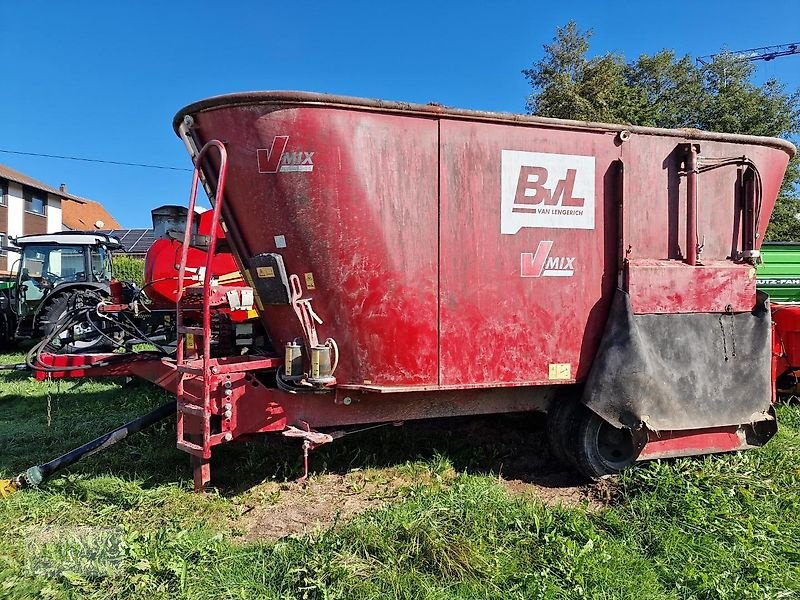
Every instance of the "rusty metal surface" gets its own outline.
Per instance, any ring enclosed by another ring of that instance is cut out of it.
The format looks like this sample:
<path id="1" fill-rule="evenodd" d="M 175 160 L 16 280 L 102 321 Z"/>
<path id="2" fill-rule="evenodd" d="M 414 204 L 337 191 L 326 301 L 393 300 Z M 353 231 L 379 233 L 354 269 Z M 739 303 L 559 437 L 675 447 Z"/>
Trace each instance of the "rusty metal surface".
<path id="1" fill-rule="evenodd" d="M 606 132 L 627 132 L 686 139 L 721 141 L 746 144 L 761 144 L 783 149 L 790 157 L 796 152 L 795 146 L 787 140 L 757 136 L 730 134 L 689 129 L 670 129 L 611 124 L 486 111 L 471 110 L 448 107 L 436 103 L 420 104 L 298 91 L 255 91 L 221 95 L 194 102 L 180 110 L 173 119 L 173 127 L 177 132 L 185 116 L 226 107 L 249 106 L 256 104 L 285 108 L 291 105 L 324 107 L 438 118 L 442 116 L 452 118 L 522 125 L 543 126 Z"/>
<path id="2" fill-rule="evenodd" d="M 328 115 L 288 110 L 265 114 L 253 109 L 232 115 L 215 112 L 224 122 L 201 124 L 198 131 L 212 133 L 216 127 L 233 128 L 246 139 L 228 144 L 231 168 L 226 197 L 237 229 L 253 253 L 280 252 L 289 274 L 296 274 L 302 283 L 302 292 L 324 323 L 316 325 L 320 339 L 335 338 L 342 352 L 337 378 L 341 382 L 419 385 L 438 383 L 437 296 L 437 219 L 438 128 L 435 122 L 373 114 L 367 123 L 357 114 L 339 111 Z M 291 305 L 267 305 L 261 313 L 274 343 L 279 348 L 303 332 Z M 276 136 L 291 131 L 286 151 L 312 163 L 286 166 L 314 168 L 308 171 L 258 172 L 269 169 L 269 164 L 259 164 L 258 149 L 270 149 Z"/>
<path id="3" fill-rule="evenodd" d="M 686 234 L 685 143 L 698 144 L 701 157 L 747 156 L 760 169 L 764 185 L 759 231 L 764 231 L 792 146 L 780 140 L 695 132 L 630 128 L 623 142 L 620 127 L 290 93 L 262 93 L 216 98 L 187 108 L 178 117 L 191 114 L 200 144 L 214 138 L 224 139 L 230 158 L 226 225 L 244 241 L 249 257 L 261 253 L 279 253 L 323 322 L 316 327 L 320 339 L 335 337 L 342 354 L 336 378 L 344 386 L 413 387 L 462 387 L 569 383 L 583 380 L 592 364 L 622 261 L 664 261 L 665 271 L 631 279 L 640 286 L 642 307 L 669 312 L 721 310 L 716 285 L 727 282 L 733 308 L 745 310 L 752 288 L 729 258 L 742 248 L 742 221 L 735 164 L 697 175 L 697 236 L 701 243 L 698 274 L 665 277 L 675 263 L 684 260 Z M 291 305 L 266 306 L 260 314 L 277 347 L 304 334 Z"/>
<path id="4" fill-rule="evenodd" d="M 709 264 L 693 267 L 679 261 L 649 260 L 630 260 L 626 265 L 627 287 L 635 314 L 662 313 L 725 312 L 729 310 L 735 312 L 746 312 L 753 309 L 756 299 L 756 269 L 749 265 L 732 263 L 728 261 L 715 261 Z"/>

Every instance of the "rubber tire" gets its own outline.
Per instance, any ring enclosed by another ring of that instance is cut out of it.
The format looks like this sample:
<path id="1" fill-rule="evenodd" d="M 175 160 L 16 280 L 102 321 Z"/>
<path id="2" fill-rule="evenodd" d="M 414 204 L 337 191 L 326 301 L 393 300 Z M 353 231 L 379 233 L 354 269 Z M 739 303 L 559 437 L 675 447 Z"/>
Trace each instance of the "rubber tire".
<path id="1" fill-rule="evenodd" d="M 617 429 L 585 406 L 580 405 L 581 416 L 574 431 L 575 465 L 580 473 L 593 481 L 617 474 L 634 463 L 638 455 L 638 450 L 630 430 L 624 429 Z M 607 442 L 616 443 L 617 447 L 610 450 L 615 456 L 609 456 L 609 447 L 607 443 L 604 449 L 603 438 Z"/>
<path id="2" fill-rule="evenodd" d="M 79 291 L 70 291 L 59 295 L 48 301 L 48 305 L 44 310 L 42 314 L 42 319 L 48 322 L 42 327 L 43 337 L 47 337 L 54 329 L 60 317 L 64 314 L 67 309 L 73 305 L 77 305 L 76 300 L 80 293 Z M 97 334 L 97 336 L 88 342 L 70 343 L 63 346 L 53 347 L 60 352 L 65 353 L 85 352 L 89 350 L 98 351 L 113 349 L 113 345 L 108 342 L 102 335 Z"/>
<path id="3" fill-rule="evenodd" d="M 582 406 L 576 399 L 561 397 L 555 399 L 547 412 L 546 432 L 552 455 L 563 465 L 570 468 L 577 469 L 577 463 L 575 454 L 577 429 L 582 416 Z"/>

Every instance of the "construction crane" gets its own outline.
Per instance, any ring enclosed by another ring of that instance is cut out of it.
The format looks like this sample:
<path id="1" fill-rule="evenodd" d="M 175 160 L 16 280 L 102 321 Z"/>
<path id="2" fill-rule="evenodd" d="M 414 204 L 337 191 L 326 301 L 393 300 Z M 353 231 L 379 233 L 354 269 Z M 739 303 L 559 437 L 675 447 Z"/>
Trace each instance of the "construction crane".
<path id="1" fill-rule="evenodd" d="M 800 54 L 800 42 L 769 46 L 730 52 L 728 51 L 696 58 L 696 62 L 702 65 L 706 65 L 713 61 L 717 56 L 726 56 L 734 59 L 752 62 L 760 60 L 770 61 L 778 57 L 796 54 Z"/>

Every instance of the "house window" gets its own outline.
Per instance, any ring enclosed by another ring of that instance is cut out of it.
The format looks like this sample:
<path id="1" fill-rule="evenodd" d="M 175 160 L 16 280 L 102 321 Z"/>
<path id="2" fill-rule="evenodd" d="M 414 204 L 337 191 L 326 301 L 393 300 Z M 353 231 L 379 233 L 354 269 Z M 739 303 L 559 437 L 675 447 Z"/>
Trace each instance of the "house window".
<path id="1" fill-rule="evenodd" d="M 6 256 L 8 252 L 4 249 L 8 244 L 8 238 L 7 233 L 0 232 L 0 256 Z"/>
<path id="2" fill-rule="evenodd" d="M 8 185 L 8 181 L 4 179 L 0 179 L 0 206 L 7 206 Z"/>
<path id="3" fill-rule="evenodd" d="M 47 196 L 45 192 L 28 188 L 24 191 L 25 211 L 41 215 L 45 215 L 47 203 Z"/>

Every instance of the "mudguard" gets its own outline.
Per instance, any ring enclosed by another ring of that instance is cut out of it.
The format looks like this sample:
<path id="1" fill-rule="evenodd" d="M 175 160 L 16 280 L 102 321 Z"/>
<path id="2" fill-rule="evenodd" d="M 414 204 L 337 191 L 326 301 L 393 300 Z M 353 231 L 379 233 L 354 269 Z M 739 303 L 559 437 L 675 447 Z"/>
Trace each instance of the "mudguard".
<path id="1" fill-rule="evenodd" d="M 582 399 L 584 404 L 614 426 L 633 429 L 647 428 L 652 431 L 697 429 L 754 423 L 773 419 L 770 413 L 772 393 L 771 368 L 771 317 L 767 295 L 758 291 L 755 309 L 746 313 L 634 314 L 628 293 L 617 290 L 598 352 L 587 379 Z"/>

